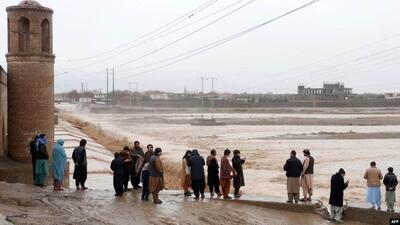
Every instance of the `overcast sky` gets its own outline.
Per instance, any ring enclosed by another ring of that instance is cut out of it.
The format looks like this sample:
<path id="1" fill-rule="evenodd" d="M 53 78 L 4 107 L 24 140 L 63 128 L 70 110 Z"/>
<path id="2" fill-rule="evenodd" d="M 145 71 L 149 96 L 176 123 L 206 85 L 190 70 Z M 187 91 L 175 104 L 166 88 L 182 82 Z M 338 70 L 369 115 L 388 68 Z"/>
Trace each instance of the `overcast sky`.
<path id="1" fill-rule="evenodd" d="M 400 17 L 398 12 L 400 0 L 324 0 L 215 48 L 193 57 L 168 66 L 170 62 L 175 62 L 180 57 L 167 61 L 159 61 L 179 55 L 219 40 L 271 19 L 308 2 L 308 0 L 219 0 L 198 13 L 181 17 L 209 1 L 208 0 L 41 0 L 41 4 L 54 9 L 54 51 L 56 55 L 56 92 L 80 89 L 82 81 L 87 83 L 88 89 L 106 89 L 106 68 L 115 67 L 115 89 L 128 89 L 128 82 L 137 82 L 140 91 L 149 90 L 183 91 L 184 88 L 191 90 L 199 90 L 201 85 L 200 77 L 217 77 L 215 87 L 217 91 L 295 93 L 299 84 L 315 87 L 321 87 L 322 83 L 340 81 L 349 87 L 353 87 L 355 92 L 385 92 L 400 91 Z M 5 7 L 18 4 L 19 0 L 1 0 L 0 23 L 0 62 L 5 68 L 6 40 L 6 16 Z M 139 39 L 150 32 L 180 17 L 170 26 L 143 38 Z M 207 80 L 206 91 L 212 86 Z M 222 17 L 219 21 L 212 23 Z"/>

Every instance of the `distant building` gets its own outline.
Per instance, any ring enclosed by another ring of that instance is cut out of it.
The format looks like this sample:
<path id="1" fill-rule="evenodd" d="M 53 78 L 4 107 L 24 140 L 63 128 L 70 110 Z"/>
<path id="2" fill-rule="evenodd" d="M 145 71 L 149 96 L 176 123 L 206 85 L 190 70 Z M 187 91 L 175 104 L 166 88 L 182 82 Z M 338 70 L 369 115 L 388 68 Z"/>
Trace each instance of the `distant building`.
<path id="1" fill-rule="evenodd" d="M 107 99 L 107 94 L 105 93 L 98 93 L 94 92 L 94 99 L 97 100 L 103 100 Z"/>
<path id="2" fill-rule="evenodd" d="M 169 98 L 168 94 L 166 93 L 154 93 L 149 95 L 151 100 L 168 100 Z"/>
<path id="3" fill-rule="evenodd" d="M 87 104 L 91 104 L 92 102 L 92 98 L 88 97 L 80 97 L 79 99 L 79 103 Z"/>
<path id="4" fill-rule="evenodd" d="M 307 87 L 307 88 L 303 85 L 298 86 L 298 98 L 303 99 L 316 99 L 337 100 L 343 100 L 347 99 L 351 94 L 352 96 L 352 88 L 345 88 L 344 84 L 339 82 L 337 83 L 324 83 L 322 88 L 313 88 Z"/>
<path id="5" fill-rule="evenodd" d="M 384 95 L 385 99 L 400 99 L 400 93 L 387 93 L 385 94 Z"/>

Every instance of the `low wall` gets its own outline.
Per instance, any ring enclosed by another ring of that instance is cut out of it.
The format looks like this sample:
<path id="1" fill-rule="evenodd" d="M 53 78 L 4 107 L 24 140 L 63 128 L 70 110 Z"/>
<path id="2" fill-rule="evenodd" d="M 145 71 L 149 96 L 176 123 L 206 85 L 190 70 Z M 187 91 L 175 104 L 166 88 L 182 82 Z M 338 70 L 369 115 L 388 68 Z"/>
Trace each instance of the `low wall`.
<path id="1" fill-rule="evenodd" d="M 26 164 L 20 163 L 7 159 L 0 159 L 0 181 L 5 181 L 9 183 L 33 184 L 33 173 L 31 164 Z M 63 183 L 63 187 L 69 188 L 69 161 L 65 168 L 65 173 Z M 45 183 L 49 185 L 53 184 L 51 177 L 52 177 L 52 166 L 49 162 L 49 177 L 46 179 Z"/>
<path id="2" fill-rule="evenodd" d="M 372 225 L 389 225 L 390 219 L 396 218 L 400 218 L 400 214 L 398 213 L 391 214 L 384 211 L 380 211 L 362 208 L 353 207 L 349 207 L 349 208 L 345 210 L 343 217 L 343 221 L 355 221 Z M 300 213 L 315 213 L 315 208 L 313 204 L 290 204 L 278 202 L 268 201 L 241 200 L 236 200 L 235 202 L 246 204 L 253 205 L 270 209 L 280 210 L 293 212 Z"/>

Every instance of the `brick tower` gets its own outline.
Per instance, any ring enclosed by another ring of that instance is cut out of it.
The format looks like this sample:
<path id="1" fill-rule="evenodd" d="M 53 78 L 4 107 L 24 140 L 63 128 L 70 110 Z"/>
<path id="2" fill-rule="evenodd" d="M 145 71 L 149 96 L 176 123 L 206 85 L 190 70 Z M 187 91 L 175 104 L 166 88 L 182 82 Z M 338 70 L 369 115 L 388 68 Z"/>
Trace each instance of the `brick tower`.
<path id="1" fill-rule="evenodd" d="M 30 162 L 31 158 L 29 150 L 29 143 L 33 136 L 38 133 L 45 133 L 49 141 L 48 149 L 50 156 L 54 138 L 54 61 L 55 57 L 52 46 L 52 18 L 53 10 L 49 8 L 44 7 L 34 0 L 24 0 L 19 5 L 6 8 L 8 15 L 8 54 L 6 55 L 8 66 L 8 117 L 9 131 L 8 142 L 9 156 L 14 160 L 21 162 Z"/>

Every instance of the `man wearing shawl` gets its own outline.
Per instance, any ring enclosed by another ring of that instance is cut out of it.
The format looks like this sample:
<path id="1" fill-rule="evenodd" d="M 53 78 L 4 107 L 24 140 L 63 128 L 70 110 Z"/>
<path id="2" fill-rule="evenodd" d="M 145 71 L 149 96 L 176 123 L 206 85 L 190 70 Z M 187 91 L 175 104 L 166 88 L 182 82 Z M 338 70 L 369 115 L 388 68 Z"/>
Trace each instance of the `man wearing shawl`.
<path id="1" fill-rule="evenodd" d="M 40 134 L 37 142 L 38 144 L 38 151 L 36 157 L 37 157 L 35 163 L 35 185 L 42 187 L 44 186 L 45 179 L 48 174 L 49 174 L 48 169 L 48 158 L 49 158 L 47 150 L 47 145 L 48 141 L 45 136 L 45 134 Z"/>
<path id="2" fill-rule="evenodd" d="M 141 188 L 140 183 L 141 173 L 143 165 L 144 159 L 144 152 L 142 148 L 140 147 L 140 143 L 139 141 L 135 141 L 134 144 L 134 146 L 131 152 L 130 153 L 131 159 L 132 157 L 131 172 L 131 183 L 134 189 L 136 190 Z"/>
<path id="3" fill-rule="evenodd" d="M 64 175 L 65 167 L 65 166 L 67 162 L 67 157 L 63 146 L 64 144 L 64 140 L 60 139 L 58 139 L 53 149 L 52 157 L 53 163 L 53 171 L 52 169 L 54 180 L 54 190 L 59 191 L 64 190 L 61 188 Z"/>
<path id="4" fill-rule="evenodd" d="M 131 163 L 132 159 L 130 157 L 130 150 L 128 146 L 125 146 L 123 150 L 120 152 L 120 156 L 124 159 L 124 169 L 123 182 L 124 192 L 128 191 L 128 187 L 129 179 L 131 168 Z"/>
<path id="5" fill-rule="evenodd" d="M 160 148 L 156 148 L 153 155 L 150 160 L 149 165 L 150 163 L 150 171 L 149 188 L 149 192 L 152 193 L 153 199 L 153 203 L 157 204 L 161 204 L 162 202 L 159 198 L 159 192 L 164 189 L 164 169 L 160 157 L 162 153 L 162 149 Z"/>

